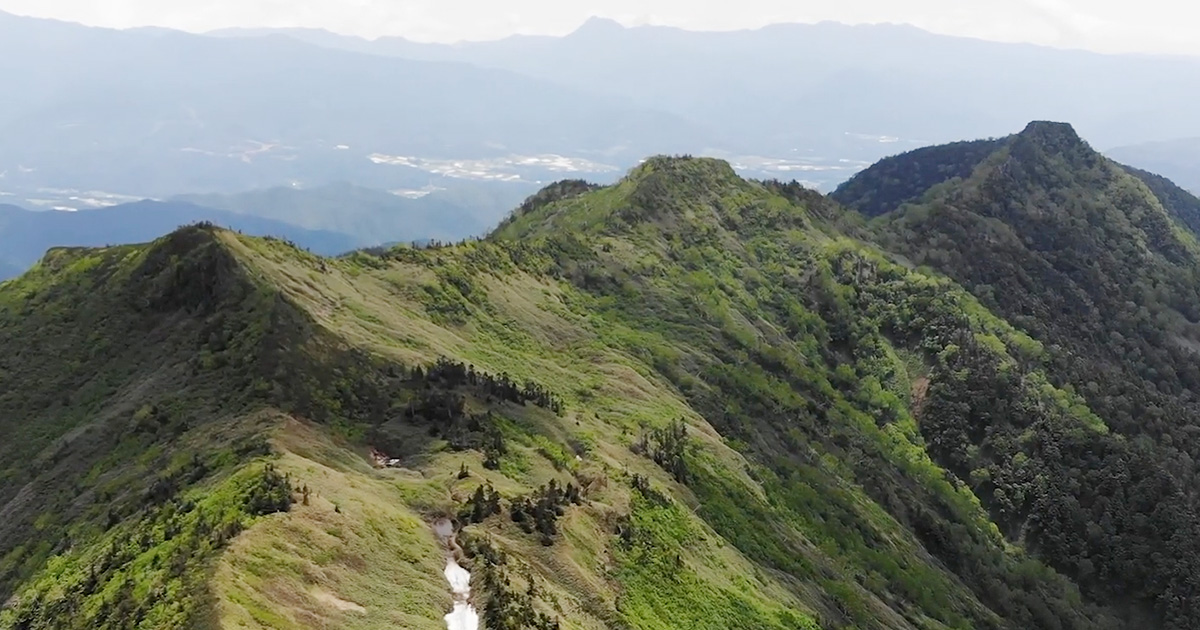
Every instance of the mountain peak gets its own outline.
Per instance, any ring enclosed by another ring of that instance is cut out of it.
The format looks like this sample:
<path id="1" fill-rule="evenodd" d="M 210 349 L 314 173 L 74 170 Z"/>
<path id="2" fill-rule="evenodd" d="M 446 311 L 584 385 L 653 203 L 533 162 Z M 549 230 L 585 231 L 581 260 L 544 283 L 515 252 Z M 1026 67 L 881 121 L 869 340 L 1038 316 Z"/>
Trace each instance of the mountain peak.
<path id="1" fill-rule="evenodd" d="M 698 157 L 687 155 L 672 156 L 668 155 L 658 155 L 646 159 L 637 166 L 630 170 L 625 179 L 635 181 L 657 174 L 682 177 L 695 180 L 704 176 L 726 181 L 741 180 L 731 165 L 727 161 L 716 158 Z"/>
<path id="2" fill-rule="evenodd" d="M 1025 130 L 1018 133 L 1019 137 L 1044 139 L 1059 143 L 1078 144 L 1084 143 L 1084 139 L 1080 138 L 1074 127 L 1068 122 L 1058 122 L 1047 120 L 1035 120 L 1025 126 Z"/>
<path id="3" fill-rule="evenodd" d="M 1087 148 L 1090 152 L 1090 148 L 1070 123 L 1046 121 L 1033 121 L 1021 132 L 1015 135 L 1015 141 L 1029 141 L 1049 152 L 1060 152 Z"/>
<path id="4" fill-rule="evenodd" d="M 520 208 L 493 233 L 499 239 L 514 239 L 573 231 L 577 233 L 595 233 L 646 222 L 675 225 L 681 220 L 691 221 L 725 206 L 731 193 L 741 191 L 752 185 L 739 176 L 728 162 L 713 158 L 659 155 L 650 158 L 633 168 L 619 183 L 599 190 L 583 181 L 561 182 L 545 189 Z"/>
<path id="5" fill-rule="evenodd" d="M 716 208 L 722 206 L 719 200 L 727 196 L 729 192 L 746 186 L 747 182 L 739 176 L 728 162 L 713 158 L 700 158 L 688 156 L 654 156 L 631 170 L 621 185 L 629 190 L 628 201 L 631 211 L 628 216 L 641 220 L 661 220 L 667 217 L 692 215 L 697 209 L 707 207 Z"/>
<path id="6" fill-rule="evenodd" d="M 1031 121 L 1019 135 L 1052 135 L 1069 136 L 1079 139 L 1078 135 L 1071 123 L 1052 121 L 1042 121 Z"/>
<path id="7" fill-rule="evenodd" d="M 1070 124 L 1054 122 L 1037 121 L 1031 123 L 1021 132 L 1012 137 L 1009 147 L 1009 154 L 1033 177 L 1043 179 L 1051 174 L 1066 178 L 1069 174 L 1092 169 L 1105 159 L 1083 139 L 1078 134 Z M 1055 185 L 1066 185 L 1065 181 L 1060 181 Z M 1046 166 L 1060 163 L 1060 166 Z M 1048 186 L 1052 182 L 1044 181 Z"/>
<path id="8" fill-rule="evenodd" d="M 622 24 L 610 18 L 596 16 L 592 16 L 587 19 L 572 35 L 606 35 L 625 31 L 626 29 Z"/>
<path id="9" fill-rule="evenodd" d="M 220 237 L 221 229 L 209 224 L 198 224 L 183 227 L 157 240 L 147 248 L 143 263 L 132 275 L 143 282 L 138 288 L 142 303 L 157 310 L 172 311 L 182 309 L 192 312 L 209 312 L 242 294 L 241 286 L 246 280 L 235 256 Z"/>
<path id="10" fill-rule="evenodd" d="M 894 211 L 906 204 L 916 202 L 936 187 L 951 180 L 968 178 L 996 152 L 1006 148 L 1016 167 L 1042 179 L 1048 173 L 1064 173 L 1093 167 L 1103 158 L 1079 135 L 1071 124 L 1051 121 L 1032 121 L 1020 132 L 1004 138 L 961 142 L 923 148 L 885 159 L 859 173 L 838 188 L 832 195 L 835 200 L 868 216 L 877 216 Z M 1046 163 L 1064 161 L 1070 167 L 1045 168 Z"/>

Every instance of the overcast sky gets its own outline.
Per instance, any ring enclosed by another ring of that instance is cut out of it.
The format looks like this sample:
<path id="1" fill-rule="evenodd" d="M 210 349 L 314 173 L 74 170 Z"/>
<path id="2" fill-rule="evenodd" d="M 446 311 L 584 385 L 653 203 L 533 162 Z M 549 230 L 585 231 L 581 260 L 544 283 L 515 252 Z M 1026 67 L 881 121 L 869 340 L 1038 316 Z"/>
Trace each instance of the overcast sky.
<path id="1" fill-rule="evenodd" d="M 0 10 L 114 27 L 158 25 L 198 32 L 232 26 L 313 27 L 372 38 L 390 34 L 423 41 L 491 40 L 515 33 L 565 35 L 590 16 L 610 17 L 628 25 L 661 24 L 699 30 L 752 28 L 775 22 L 809 22 L 832 20 L 850 23 L 904 22 L 937 32 L 1005 41 L 1018 41 L 1110 52 L 1180 53 L 1200 55 L 1200 37 L 1195 37 L 1200 20 L 1200 3 L 1182 0 L 737 0 L 428 0 L 145 0 L 0 0 Z"/>

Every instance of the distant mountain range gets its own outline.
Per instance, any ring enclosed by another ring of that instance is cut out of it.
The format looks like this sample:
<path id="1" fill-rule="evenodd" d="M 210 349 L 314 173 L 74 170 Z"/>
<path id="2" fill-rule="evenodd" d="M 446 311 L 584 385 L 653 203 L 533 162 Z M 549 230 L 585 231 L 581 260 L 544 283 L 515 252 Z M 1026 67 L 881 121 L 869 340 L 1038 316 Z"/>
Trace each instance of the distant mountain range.
<path id="1" fill-rule="evenodd" d="M 1144 143 L 1110 150 L 1108 154 L 1117 160 L 1136 165 L 1174 180 L 1178 184 L 1194 192 L 1200 192 L 1200 136 L 1166 141 Z"/>
<path id="2" fill-rule="evenodd" d="M 459 182 L 449 189 L 399 191 L 403 194 L 340 183 L 309 189 L 275 188 L 229 194 L 185 195 L 164 202 L 142 201 L 79 211 L 31 210 L 12 205 L 0 205 L 0 280 L 17 275 L 38 260 L 52 246 L 97 246 L 149 241 L 182 225 L 205 221 L 251 234 L 286 238 L 311 251 L 330 256 L 365 247 L 430 240 L 450 242 L 484 234 L 535 190 L 520 183 L 481 183 Z"/>
<path id="3" fill-rule="evenodd" d="M 651 153 L 690 153 L 725 158 L 745 177 L 796 179 L 829 190 L 880 157 L 963 137 L 1001 136 L 1030 119 L 1069 119 L 1101 148 L 1200 136 L 1191 104 L 1200 100 L 1200 63 L 1193 59 L 1099 54 L 938 36 L 910 27 L 781 24 L 753 31 L 695 33 L 667 27 L 628 27 L 596 18 L 566 37 L 517 36 L 494 42 L 439 45 L 387 38 L 371 41 L 314 30 L 231 30 L 202 36 L 161 29 L 110 30 L 0 14 L 0 82 L 13 97 L 0 101 L 0 193 L 62 188 L 159 198 L 186 193 L 222 193 L 295 185 L 310 188 L 340 181 L 378 189 L 417 188 L 454 179 L 547 181 L 577 176 L 609 182 Z"/>
<path id="4" fill-rule="evenodd" d="M 735 155 L 763 155 L 797 160 L 794 172 L 799 178 L 838 182 L 849 177 L 838 160 L 871 161 L 915 147 L 970 137 L 1001 136 L 1032 118 L 1069 119 L 1099 146 L 1106 147 L 1200 135 L 1200 121 L 1191 105 L 1200 99 L 1200 59 L 1102 54 L 947 37 L 900 25 L 780 24 L 752 31 L 698 32 L 655 26 L 628 28 L 610 20 L 594 19 L 567 37 L 517 36 L 498 41 L 449 45 L 416 43 L 395 37 L 370 41 L 313 30 L 288 30 L 275 32 L 319 46 L 428 61 L 468 63 L 605 94 L 678 115 L 717 132 L 718 148 Z M 223 36 L 259 36 L 269 31 L 218 31 Z M 806 166 L 833 171 L 802 170 Z"/>
<path id="5" fill-rule="evenodd" d="M 365 245 L 377 245 L 386 242 L 426 239 L 453 241 L 485 233 L 522 200 L 535 192 L 537 188 L 519 183 L 483 184 L 462 182 L 449 189 L 408 191 L 409 196 L 343 183 L 332 184 L 311 189 L 283 187 L 232 194 L 184 195 L 175 199 L 208 207 L 280 221 L 314 230 L 328 230 L 353 236 Z"/>
<path id="6" fill-rule="evenodd" d="M 543 183 L 570 177 L 610 183 L 649 154 L 696 154 L 724 158 L 743 177 L 798 181 L 828 191 L 882 157 L 959 137 L 997 137 L 1031 119 L 1071 119 L 1082 132 L 1122 163 L 1165 174 L 1191 190 L 1200 189 L 1200 139 L 1200 122 L 1191 105 L 1200 101 L 1200 60 L 1185 58 L 1104 55 L 939 36 L 905 26 L 777 25 L 753 31 L 702 33 L 662 27 L 625 28 L 614 22 L 594 19 L 566 37 L 515 37 L 493 42 L 439 45 L 388 38 L 372 41 L 309 30 L 233 30 L 205 36 L 162 29 L 109 30 L 0 13 L 0 83 L 11 97 L 0 99 L 0 200 L 31 207 L 82 209 L 156 198 L 188 203 L 140 204 L 99 213 L 22 215 L 0 227 L 7 275 L 33 262 L 47 245 L 143 241 L 188 221 L 204 219 L 258 233 L 288 235 L 320 251 L 414 240 L 453 240 L 482 233 Z M 81 242 L 95 223 L 98 237 Z"/>
<path id="7" fill-rule="evenodd" d="M 284 222 L 198 206 L 190 203 L 143 201 L 105 209 L 74 212 L 50 211 L 32 211 L 9 205 L 0 205 L 0 280 L 19 274 L 43 256 L 48 249 L 58 246 L 87 246 L 92 247 L 150 241 L 183 225 L 206 221 L 249 234 L 284 238 L 316 253 L 335 255 L 363 246 L 361 239 L 336 232 L 306 229 Z"/>
<path id="8" fill-rule="evenodd" d="M 188 192 L 225 192 L 296 183 L 309 186 L 344 180 L 382 188 L 426 185 L 432 175 L 453 174 L 453 165 L 421 163 L 438 159 L 491 159 L 500 163 L 477 166 L 465 176 L 503 178 L 525 170 L 535 179 L 550 178 L 555 168 L 537 168 L 539 158 L 552 161 L 557 153 L 625 164 L 653 152 L 696 150 L 714 143 L 709 132 L 675 115 L 633 104 L 626 99 L 581 90 L 522 75 L 459 63 L 418 61 L 331 50 L 283 37 L 221 39 L 159 29 L 119 31 L 0 14 L 0 83 L 13 98 L 0 99 L 0 189 L 70 188 L 159 197 Z"/>

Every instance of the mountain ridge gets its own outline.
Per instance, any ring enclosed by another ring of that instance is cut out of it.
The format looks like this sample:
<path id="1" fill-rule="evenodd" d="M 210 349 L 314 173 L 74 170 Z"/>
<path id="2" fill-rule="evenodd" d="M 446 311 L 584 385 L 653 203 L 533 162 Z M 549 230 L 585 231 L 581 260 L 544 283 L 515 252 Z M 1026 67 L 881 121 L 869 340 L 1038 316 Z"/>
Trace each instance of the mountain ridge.
<path id="1" fill-rule="evenodd" d="M 33 414 L 46 430 L 34 450 L 68 471 L 23 470 L 50 486 L 40 492 L 89 515 L 59 524 L 21 502 L 4 504 L 32 527 L 0 557 L 0 594 L 17 594 L 0 613 L 0 625 L 122 627 L 135 618 L 180 628 L 203 617 L 213 627 L 438 627 L 451 602 L 432 521 L 453 517 L 482 618 L 488 628 L 792 628 L 1183 629 L 1195 622 L 1192 549 L 1200 549 L 1188 463 L 1197 371 L 1169 337 L 1189 329 L 1169 312 L 1200 306 L 1187 280 L 1200 270 L 1193 236 L 1170 227 L 1168 212 L 1143 181 L 1103 159 L 1062 126 L 1033 125 L 957 178 L 936 181 L 920 199 L 870 221 L 799 185 L 743 180 L 724 161 L 685 157 L 651 157 L 615 185 L 561 182 L 534 196 L 487 238 L 443 247 L 400 246 L 323 259 L 278 239 L 258 239 L 206 226 L 186 228 L 147 246 L 52 251 L 26 275 L 0 287 L 0 404 Z M 111 382 L 87 405 L 58 393 L 107 354 L 78 355 L 81 318 L 100 323 L 92 343 L 102 347 L 143 328 L 165 332 L 120 349 L 138 356 L 100 370 Z M 145 458 L 101 458 L 111 447 L 71 437 L 78 422 L 90 422 Z M 91 499 L 117 480 L 147 487 L 109 518 Z M 156 373 L 192 375 L 169 404 L 170 388 L 129 386 Z M 210 593 L 213 601 L 170 610 L 160 590 Z M 39 351 L 68 363 L 38 365 L 52 380 L 21 372 L 23 358 Z M 171 437 L 185 419 L 184 443 L 208 445 L 195 468 Z M 0 449 L 0 499 L 17 491 L 4 472 L 21 464 Z M 228 538 L 197 527 L 221 509 L 221 522 L 241 532 Z M 984 271 L 1008 278 L 1001 300 L 984 288 Z M 139 544 L 133 556 L 107 554 L 116 536 Z M 10 437 L 29 420 L 14 412 L 0 437 Z M 123 566 L 157 567 L 156 553 L 180 560 L 140 574 Z M 1055 293 L 1084 307 L 1055 312 Z M 55 548 L 61 528 L 72 533 L 73 547 Z M 53 454 L 89 448 L 96 451 L 80 460 Z M 127 607 L 102 594 L 128 591 Z"/>
<path id="2" fill-rule="evenodd" d="M 958 39 L 893 25 L 778 25 L 752 31 L 698 33 L 660 27 L 602 27 L 561 38 L 533 37 L 446 46 L 383 39 L 373 42 L 292 30 L 288 38 L 199 36 L 177 32 L 96 30 L 8 17 L 10 54 L 0 73 L 32 105 L 0 104 L 9 160 L 6 187 L 117 191 L 138 196 L 166 197 L 188 191 L 220 193 L 295 184 L 308 187 L 344 180 L 375 188 L 414 188 L 428 183 L 431 161 L 475 163 L 467 171 L 482 176 L 516 176 L 540 182 L 558 176 L 554 162 L 565 156 L 575 168 L 625 169 L 647 154 L 691 152 L 728 158 L 754 177 L 804 176 L 809 185 L 828 190 L 864 166 L 897 151 L 961 138 L 997 136 L 1034 118 L 1071 119 L 1100 146 L 1119 146 L 1200 134 L 1184 104 L 1196 100 L 1200 66 L 1187 59 L 1114 56 Z M 1160 171 L 1156 151 L 1138 151 L 1125 162 Z M 275 95 L 260 95 L 258 76 L 288 77 Z M 1152 110 L 1131 96 L 1168 90 Z M 1191 187 L 1183 167 L 1167 172 Z M 56 59 L 81 58 L 86 64 L 63 65 Z M 64 161 L 65 147 L 80 159 Z"/>
<path id="3" fill-rule="evenodd" d="M 836 134 L 870 134 L 934 143 L 991 135 L 1041 117 L 1073 120 L 1100 144 L 1108 146 L 1185 136 L 1190 123 L 1169 126 L 1145 119 L 1130 120 L 1127 112 L 1098 113 L 1081 109 L 1088 95 L 1119 102 L 1123 97 L 1079 80 L 1080 74 L 1102 67 L 1145 75 L 1182 76 L 1198 71 L 1190 58 L 1111 55 L 939 35 L 904 25 L 780 24 L 750 30 L 701 32 L 655 26 L 585 29 L 586 24 L 564 37 L 520 36 L 488 42 L 425 44 L 385 38 L 362 44 L 375 53 L 435 59 L 452 58 L 575 84 L 584 76 L 605 77 L 629 97 L 647 99 L 709 125 L 721 112 L 754 111 L 770 118 L 775 132 L 788 126 L 782 116 L 802 102 L 829 116 L 822 122 L 835 123 Z M 922 104 L 922 111 L 947 112 L 940 127 L 920 127 L 906 114 L 901 117 L 905 125 L 888 125 L 869 108 L 875 99 L 883 99 L 884 89 L 904 90 Z M 789 63 L 802 63 L 820 53 L 827 58 L 795 83 L 798 89 L 825 87 L 823 102 L 800 90 L 784 90 L 770 80 Z M 607 47 L 621 39 L 623 53 L 601 68 L 588 58 L 596 52 L 583 45 L 608 34 Z M 819 151 L 827 153 L 837 140 L 806 129 L 792 134 L 807 141 L 780 149 L 810 148 L 820 139 Z M 704 79 L 722 84 L 721 93 L 702 91 L 701 77 L 687 70 L 687 62 L 713 69 Z M 952 75 L 972 83 L 954 92 L 938 90 L 935 81 Z M 982 68 L 992 68 L 1004 87 L 972 82 Z M 1025 93 L 1036 85 L 1044 98 L 1013 103 L 1006 93 Z M 727 92 L 734 87 L 752 91 L 757 100 L 733 101 Z M 662 68 L 636 68 L 634 64 L 656 52 Z M 844 101 L 832 95 L 849 89 L 861 97 Z M 1125 132 L 1112 127 L 1118 119 L 1129 123 Z M 905 77 L 894 84 L 887 82 L 888 72 Z M 886 156 L 876 148 L 867 159 L 875 160 Z M 941 107 L 933 95 L 955 107 Z M 686 104 L 684 99 L 713 101 Z M 960 110 L 972 112 L 969 122 Z M 867 145 L 853 148 L 865 153 Z"/>
<path id="4" fill-rule="evenodd" d="M 851 23 L 834 20 L 776 22 L 754 27 L 721 30 L 695 29 L 663 24 L 645 24 L 625 25 L 619 20 L 604 16 L 594 15 L 583 20 L 574 28 L 561 35 L 535 34 L 515 34 L 492 39 L 474 40 L 463 40 L 455 42 L 424 42 L 397 35 L 383 35 L 373 38 L 337 32 L 322 28 L 294 27 L 275 28 L 269 27 L 229 27 L 206 31 L 199 34 L 222 37 L 250 36 L 255 37 L 276 34 L 307 36 L 312 43 L 330 35 L 329 43 L 347 45 L 352 41 L 360 44 L 391 43 L 441 47 L 458 47 L 489 44 L 505 41 L 535 41 L 558 40 L 591 33 L 610 34 L 619 31 L 658 31 L 697 34 L 741 34 L 765 31 L 785 31 L 808 27 L 824 27 L 854 30 L 874 30 L 901 33 L 929 35 L 941 38 L 964 40 L 1003 47 L 1022 47 L 1080 53 L 1101 56 L 1121 56 L 1073 48 L 1065 48 L 1029 43 L 999 41 L 969 36 L 960 36 L 934 32 L 911 24 L 891 22 L 873 23 Z M 1179 57 L 1179 55 L 1146 55 L 1153 57 Z"/>

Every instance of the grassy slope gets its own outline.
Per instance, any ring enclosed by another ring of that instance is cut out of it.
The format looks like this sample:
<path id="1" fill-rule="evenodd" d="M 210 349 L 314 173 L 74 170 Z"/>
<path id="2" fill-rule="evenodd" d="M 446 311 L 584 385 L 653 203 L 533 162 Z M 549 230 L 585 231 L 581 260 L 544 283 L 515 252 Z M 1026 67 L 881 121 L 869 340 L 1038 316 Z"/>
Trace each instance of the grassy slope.
<path id="1" fill-rule="evenodd" d="M 372 388 L 373 364 L 318 328 L 269 286 L 255 283 L 211 228 L 188 228 L 145 247 L 53 251 L 30 273 L 0 287 L 0 336 L 7 350 L 0 371 L 3 382 L 0 467 L 3 472 L 3 546 L 0 550 L 0 586 L 7 603 L 0 615 L 0 627 L 111 628 L 189 627 L 212 617 L 215 561 L 234 536 L 257 523 L 269 529 L 281 519 L 268 516 L 287 506 L 280 503 L 309 476 L 320 493 L 316 471 L 298 463 L 301 456 L 268 440 L 295 423 L 275 407 L 327 422 L 321 431 L 344 433 L 380 402 L 382 388 Z M 367 546 L 379 561 L 404 566 L 423 551 L 431 568 L 441 565 L 436 543 L 426 527 L 392 530 L 393 515 L 413 514 L 398 506 L 393 513 L 356 521 L 396 536 Z M 421 619 L 429 618 L 449 600 L 431 576 L 425 590 L 407 588 L 398 597 Z M 320 460 L 327 465 L 363 460 L 357 453 L 326 449 L 342 459 Z M 297 505 L 298 516 L 329 503 L 321 494 L 309 506 Z M 333 376 L 354 381 L 348 391 Z"/>
<path id="2" fill-rule="evenodd" d="M 567 399 L 567 422 L 550 418 L 531 422 L 522 430 L 560 443 L 595 443 L 584 462 L 617 479 L 625 469 L 656 478 L 705 520 L 695 525 L 735 543 L 740 560 L 760 566 L 748 575 L 762 575 L 801 603 L 794 606 L 831 626 L 852 622 L 863 626 L 1003 624 L 930 554 L 905 523 L 896 522 L 863 487 L 845 449 L 814 443 L 822 428 L 789 443 L 812 452 L 817 464 L 790 465 L 786 479 L 745 459 L 739 451 L 779 426 L 756 428 L 736 437 L 737 426 L 726 426 L 723 440 L 699 409 L 711 403 L 719 381 L 710 376 L 715 365 L 757 337 L 788 347 L 783 321 L 762 319 L 763 305 L 783 296 L 757 295 L 743 285 L 756 275 L 751 265 L 786 264 L 775 251 L 769 260 L 732 260 L 722 252 L 744 252 L 731 231 L 718 236 L 724 249 L 697 247 L 691 255 L 725 258 L 691 263 L 730 270 L 729 290 L 712 291 L 712 278 L 665 263 L 672 233 L 721 224 L 724 218 L 703 215 L 706 200 L 616 236 L 604 236 L 617 213 L 650 184 L 633 177 L 621 185 L 522 216 L 491 241 L 448 250 L 397 250 L 383 258 L 361 256 L 321 266 L 258 241 L 238 241 L 247 259 L 329 327 L 357 343 L 406 362 L 428 361 L 440 354 L 460 358 L 486 370 L 535 380 Z M 987 557 L 1014 573 L 1027 562 L 1006 549 L 967 490 L 954 488 L 924 454 L 911 419 L 880 430 L 851 409 L 871 406 L 855 391 L 834 419 L 846 437 L 874 450 L 893 480 L 869 482 L 904 489 L 976 528 Z M 762 226 L 754 255 L 764 258 L 781 237 L 765 233 L 781 220 L 795 222 L 786 245 L 835 260 L 858 252 L 859 246 L 820 235 L 799 207 L 724 173 L 705 172 L 710 162 L 682 163 L 701 172 L 668 173 L 668 181 L 715 182 L 720 196 L 734 195 L 748 225 Z M 670 618 L 667 603 L 711 601 L 706 581 L 687 582 L 674 597 L 656 603 L 643 576 L 625 573 L 624 598 L 617 600 L 609 571 L 558 558 L 541 567 L 548 576 L 576 566 L 579 574 L 562 582 L 589 586 L 565 591 L 583 608 L 599 606 L 594 617 L 606 618 L 602 601 L 616 602 L 619 617 L 636 627 L 652 627 Z M 697 481 L 680 485 L 628 449 L 645 427 L 660 427 L 678 416 L 689 420 L 698 444 L 689 456 Z M 580 288 L 593 281 L 555 282 L 545 276 L 569 277 L 571 265 L 609 271 L 642 282 L 647 269 L 659 280 L 633 287 L 629 301 Z M 554 461 L 533 451 L 491 481 L 507 495 L 542 484 Z M 970 313 L 990 342 L 1028 353 L 1029 342 L 960 294 L 952 306 Z M 555 555 L 621 558 L 605 529 L 586 528 L 592 535 L 554 546 Z M 1063 580 L 1042 568 L 1034 592 L 1066 603 L 1077 597 Z M 950 285 L 901 272 L 875 256 L 869 262 L 922 291 L 951 292 Z M 769 374 L 769 391 L 750 394 L 772 405 L 809 406 Z M 515 556 L 542 558 L 541 551 L 489 521 L 486 528 L 504 544 L 517 544 Z M 562 253 L 580 245 L 567 239 L 531 245 L 543 233 L 595 235 L 592 249 Z M 629 510 L 630 492 L 614 481 L 616 511 L 591 517 L 600 522 Z M 434 457 L 424 463 L 450 475 L 461 460 L 460 456 Z M 699 555 L 696 576 L 726 574 L 704 568 L 721 565 Z M 908 395 L 883 403 L 903 419 Z M 829 378 L 808 374 L 809 386 L 836 389 Z M 813 369 L 833 371 L 826 358 L 809 356 Z M 803 304 L 779 305 L 802 320 Z M 628 304 L 645 305 L 651 312 L 622 310 Z M 819 353 L 820 340 L 813 338 L 806 354 Z M 896 391 L 907 394 L 907 383 L 896 377 Z M 760 452 L 757 463 L 780 455 Z M 806 356 L 805 347 L 794 341 L 797 356 Z M 706 322 L 691 329 L 678 320 Z M 761 625 L 771 612 L 754 616 Z M 505 240 L 520 234 L 527 243 Z"/>
<path id="3" fill-rule="evenodd" d="M 361 344 L 407 363 L 430 362 L 440 356 L 457 357 L 493 373 L 507 372 L 519 380 L 534 379 L 568 399 L 566 419 L 518 408 L 501 409 L 512 421 L 513 446 L 500 471 L 485 471 L 479 453 L 434 452 L 419 463 L 427 483 L 402 482 L 418 507 L 429 513 L 453 509 L 486 477 L 506 496 L 522 495 L 551 479 L 603 479 L 587 506 L 564 517 L 564 540 L 548 550 L 509 523 L 490 522 L 483 528 L 538 576 L 539 585 L 563 607 L 565 627 L 604 627 L 623 617 L 615 609 L 619 591 L 607 575 L 621 560 L 611 557 L 612 524 L 630 510 L 631 493 L 621 480 L 628 470 L 662 479 L 663 473 L 628 450 L 641 422 L 664 424 L 674 417 L 695 415 L 643 366 L 630 357 L 602 346 L 588 322 L 566 309 L 559 286 L 511 268 L 500 282 L 485 287 L 490 313 L 481 312 L 462 325 L 437 326 L 429 321 L 422 302 L 434 303 L 422 286 L 436 280 L 437 258 L 448 264 L 466 252 L 406 252 L 422 259 L 420 266 L 365 258 L 326 262 L 324 272 L 317 271 L 318 260 L 297 260 L 295 253 L 263 241 L 241 239 L 231 244 L 264 275 L 294 291 L 291 296 L 320 317 L 321 322 Z M 796 620 L 810 615 L 794 596 L 766 576 L 730 582 L 731 575 L 755 576 L 754 567 L 732 549 L 715 545 L 716 536 L 708 532 L 709 545 L 686 550 L 682 544 L 664 544 L 656 553 L 685 553 L 693 577 L 681 587 L 676 606 L 722 600 L 738 602 L 737 612 L 768 626 L 789 609 Z M 724 451 L 722 463 L 734 471 L 747 467 L 739 455 L 721 446 L 710 428 L 703 440 Z M 660 627 L 662 611 L 629 612 L 636 627 Z M 704 525 L 678 511 L 677 527 L 704 533 Z M 571 443 L 590 445 L 581 462 L 569 453 Z M 464 462 L 475 476 L 462 482 L 454 478 Z M 478 245 L 477 256 L 492 248 Z M 639 580 L 656 577 L 638 572 Z"/>
<path id="4" fill-rule="evenodd" d="M 733 489 L 702 473 L 692 485 L 705 495 L 704 514 L 749 555 L 794 575 L 811 571 L 777 535 L 786 526 L 821 545 L 845 570 L 916 623 L 927 623 L 926 614 L 949 625 L 998 623 L 941 571 L 905 561 L 931 548 L 1011 623 L 1101 625 L 1101 619 L 1083 620 L 1068 611 L 1076 597 L 1061 579 L 1008 552 L 969 491 L 930 463 L 907 410 L 908 388 L 894 343 L 906 345 L 928 362 L 950 354 L 962 335 L 979 338 L 980 351 L 1014 365 L 1010 352 L 1035 379 L 1037 346 L 989 314 L 948 283 L 901 270 L 857 244 L 822 234 L 817 217 L 830 215 L 820 199 L 784 186 L 778 191 L 799 201 L 799 208 L 762 187 L 740 181 L 724 164 L 707 161 L 652 160 L 619 187 L 532 211 L 501 230 L 500 238 L 547 238 L 553 250 L 570 253 L 558 260 L 559 271 L 598 297 L 588 308 L 609 315 L 609 325 L 633 322 L 640 330 L 631 338 L 612 337 L 611 343 L 642 354 L 734 442 L 749 447 L 772 469 L 755 471 L 772 505 L 754 510 L 754 501 L 722 501 Z M 856 614 L 858 593 L 851 592 L 835 604 L 856 623 L 870 626 L 869 614 Z M 843 585 L 831 581 L 820 586 L 835 595 Z M 1096 419 L 1084 414 L 1075 422 L 1096 427 Z M 1052 389 L 1027 394 L 1036 399 L 1052 393 Z M 1038 611 L 1048 600 L 1056 612 Z"/>
<path id="5" fill-rule="evenodd" d="M 275 433 L 275 445 L 283 455 L 274 463 L 311 489 L 309 505 L 295 504 L 289 513 L 263 521 L 238 538 L 216 566 L 212 588 L 216 604 L 207 621 L 210 627 L 272 628 L 313 627 L 378 628 L 399 627 L 419 629 L 444 627 L 441 617 L 450 600 L 445 588 L 436 578 L 444 567 L 444 558 L 426 523 L 406 503 L 408 498 L 389 475 L 378 474 L 354 451 L 328 437 L 319 427 L 286 418 Z"/>
<path id="6" fill-rule="evenodd" d="M 3 520 L 0 549 L 0 590 L 13 606 L 0 615 L 0 623 L 25 621 L 57 627 L 112 627 L 140 614 L 146 625 L 179 623 L 197 607 L 198 570 L 230 534 L 258 515 L 248 501 L 262 473 L 264 419 L 246 408 L 248 371 L 237 365 L 223 370 L 206 369 L 237 355 L 249 364 L 262 357 L 265 326 L 276 305 L 268 295 L 238 281 L 235 261 L 208 237 L 194 230 L 177 233 L 153 247 L 52 251 L 34 271 L 0 286 L 0 341 L 6 349 L 0 373 L 3 382 L 0 414 Z M 224 348 L 197 355 L 207 338 L 217 339 Z M 195 272 L 185 277 L 174 272 L 184 266 Z"/>
<path id="7" fill-rule="evenodd" d="M 484 541 L 507 554 L 506 572 L 518 593 L 533 583 L 532 609 L 574 628 L 895 628 L 1110 627 L 1110 613 L 1082 601 L 1072 585 L 1003 538 L 968 486 L 931 462 L 913 416 L 914 385 L 964 345 L 1026 376 L 1030 401 L 1058 410 L 1075 431 L 1107 430 L 1087 409 L 1040 377 L 1039 346 L 994 317 L 949 282 L 909 271 L 824 227 L 822 201 L 801 191 L 745 183 L 721 163 L 705 160 L 653 160 L 617 186 L 528 208 L 489 240 L 451 248 L 320 259 L 282 243 L 202 230 L 122 253 L 133 258 L 167 254 L 169 289 L 205 267 L 177 261 L 201 251 L 222 265 L 232 260 L 236 291 L 219 290 L 261 324 L 244 345 L 191 332 L 179 353 L 234 396 L 218 396 L 190 381 L 179 390 L 195 400 L 222 400 L 193 432 L 225 418 L 246 435 L 271 435 L 271 465 L 312 491 L 308 506 L 298 501 L 287 514 L 235 516 L 247 529 L 222 553 L 197 554 L 187 573 L 206 582 L 193 618 L 212 627 L 438 627 L 450 601 L 429 519 L 456 512 L 485 479 L 509 501 L 554 480 L 586 487 L 583 504 L 565 508 L 553 546 L 521 531 L 505 514 L 467 527 L 462 539 L 478 551 Z M 457 450 L 402 418 L 417 391 L 389 378 L 387 366 L 428 364 L 444 356 L 540 385 L 564 401 L 562 414 L 463 390 L 468 411 L 489 412 L 508 449 L 491 471 L 478 450 Z M 35 585 L 86 574 L 87 559 L 113 532 L 93 525 L 73 548 L 20 556 Z M 180 492 L 229 498 L 235 512 L 240 494 L 223 486 L 264 466 L 247 451 Z M 373 470 L 364 461 L 366 442 L 411 443 L 401 469 Z M 683 419 L 689 438 L 658 465 L 648 455 L 668 450 L 654 431 Z M 22 281 L 57 286 L 83 272 L 39 270 Z M 169 301 L 165 321 L 197 321 L 184 298 Z M 146 395 L 136 395 L 125 408 L 106 398 L 103 408 L 136 414 Z M 472 563 L 479 591 L 498 598 L 480 582 L 488 564 L 478 553 Z M 186 452 L 167 438 L 153 442 L 168 460 Z M 121 521 L 137 528 L 148 517 L 136 511 Z M 114 463 L 107 475 L 146 473 Z M 162 372 L 152 362 L 129 360 L 150 375 Z M 63 558 L 41 565 L 48 552 Z"/>

